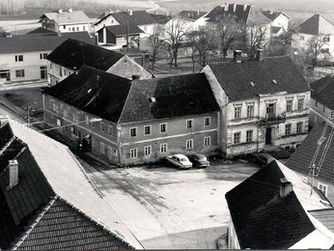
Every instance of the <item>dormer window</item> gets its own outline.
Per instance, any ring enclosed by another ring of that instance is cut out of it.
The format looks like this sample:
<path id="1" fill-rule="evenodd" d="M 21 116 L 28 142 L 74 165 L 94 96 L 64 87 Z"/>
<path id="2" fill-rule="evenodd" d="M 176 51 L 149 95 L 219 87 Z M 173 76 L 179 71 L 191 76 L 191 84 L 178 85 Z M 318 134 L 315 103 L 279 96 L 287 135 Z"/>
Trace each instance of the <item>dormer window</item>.
<path id="1" fill-rule="evenodd" d="M 274 79 L 272 80 L 273 84 L 277 85 L 275 84 L 277 84 L 277 80 Z"/>
<path id="2" fill-rule="evenodd" d="M 151 103 L 156 103 L 156 98 L 154 97 L 150 97 L 149 100 Z"/>
<path id="3" fill-rule="evenodd" d="M 254 87 L 255 85 L 255 83 L 254 82 L 250 82 L 251 87 Z"/>

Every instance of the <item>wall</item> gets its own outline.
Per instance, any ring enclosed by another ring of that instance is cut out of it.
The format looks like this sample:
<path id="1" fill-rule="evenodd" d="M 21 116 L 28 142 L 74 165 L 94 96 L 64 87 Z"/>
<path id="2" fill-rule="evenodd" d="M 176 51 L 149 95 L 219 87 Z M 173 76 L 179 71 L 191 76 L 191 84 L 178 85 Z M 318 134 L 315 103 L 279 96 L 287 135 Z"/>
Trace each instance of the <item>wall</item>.
<path id="1" fill-rule="evenodd" d="M 96 32 L 105 26 L 118 25 L 119 25 L 119 24 L 116 19 L 112 16 L 108 16 L 107 18 L 102 21 L 98 24 L 93 25 L 95 26 L 95 32 Z"/>
<path id="2" fill-rule="evenodd" d="M 326 107 L 322 104 L 311 98 L 311 108 L 321 115 L 326 118 L 329 118 L 332 113 L 333 115 L 334 111 Z M 317 123 L 323 123 L 324 121 L 324 119 L 320 116 L 311 110 L 310 115 L 310 125 L 313 126 Z"/>
<path id="3" fill-rule="evenodd" d="M 56 64 L 49 61 L 47 61 L 48 79 L 49 85 L 51 86 L 55 85 L 59 82 L 66 78 L 74 72 L 74 71 Z"/>
<path id="4" fill-rule="evenodd" d="M 39 51 L 37 52 L 28 52 L 18 53 L 0 54 L 0 70 L 10 70 L 11 81 L 18 81 L 37 80 L 41 79 L 41 75 L 40 68 L 42 66 L 47 66 L 47 59 L 40 59 L 40 53 L 49 53 L 50 51 Z M 24 70 L 24 77 L 16 77 L 15 70 Z M 15 62 L 15 55 L 23 55 L 23 61 L 19 62 Z"/>
<path id="5" fill-rule="evenodd" d="M 61 33 L 72 32 L 78 32 L 85 31 L 89 32 L 90 28 L 90 23 L 75 23 L 73 24 L 67 24 L 59 25 L 59 30 Z"/>

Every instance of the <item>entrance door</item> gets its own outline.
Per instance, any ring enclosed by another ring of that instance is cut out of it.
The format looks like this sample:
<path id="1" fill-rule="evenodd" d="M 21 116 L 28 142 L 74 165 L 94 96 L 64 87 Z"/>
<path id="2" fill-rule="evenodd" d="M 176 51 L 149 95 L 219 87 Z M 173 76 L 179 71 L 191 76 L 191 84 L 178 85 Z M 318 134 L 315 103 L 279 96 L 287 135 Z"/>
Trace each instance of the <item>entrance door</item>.
<path id="1" fill-rule="evenodd" d="M 266 127 L 266 134 L 265 143 L 266 145 L 270 145 L 272 140 L 272 128 L 268 127 L 267 129 Z"/>
<path id="2" fill-rule="evenodd" d="M 41 66 L 40 69 L 41 79 L 46 79 L 47 77 L 47 71 L 46 66 Z"/>

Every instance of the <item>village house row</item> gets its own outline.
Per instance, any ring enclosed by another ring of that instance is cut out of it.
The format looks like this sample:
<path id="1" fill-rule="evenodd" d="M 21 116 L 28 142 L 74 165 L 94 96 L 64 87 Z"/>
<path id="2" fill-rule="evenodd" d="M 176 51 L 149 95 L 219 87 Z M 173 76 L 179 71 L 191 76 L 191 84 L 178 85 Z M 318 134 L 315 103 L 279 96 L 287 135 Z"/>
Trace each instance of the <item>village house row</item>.
<path id="1" fill-rule="evenodd" d="M 59 127 L 62 134 L 75 143 L 85 144 L 86 150 L 110 162 L 121 166 L 155 162 L 172 153 L 203 153 L 208 155 L 221 152 L 228 158 L 275 147 L 296 148 L 306 137 L 309 125 L 310 88 L 289 57 L 263 58 L 262 50 L 258 50 L 256 61 L 242 60 L 240 51 L 236 51 L 233 62 L 208 65 L 199 73 L 161 78 L 156 78 L 128 57 L 123 62 L 119 55 L 94 45 L 89 45 L 69 39 L 47 56 L 49 68 L 57 66 L 72 69 L 73 75 L 62 76 L 63 80 L 54 86 L 46 89 L 43 95 L 44 115 L 44 122 L 52 127 Z M 101 61 L 91 59 L 91 55 L 97 57 L 106 53 L 109 61 L 119 65 L 116 71 L 111 71 L 110 63 L 105 63 L 101 68 Z M 67 45 L 73 51 L 86 51 L 86 54 L 68 53 Z M 87 57 L 84 61 L 81 57 Z"/>

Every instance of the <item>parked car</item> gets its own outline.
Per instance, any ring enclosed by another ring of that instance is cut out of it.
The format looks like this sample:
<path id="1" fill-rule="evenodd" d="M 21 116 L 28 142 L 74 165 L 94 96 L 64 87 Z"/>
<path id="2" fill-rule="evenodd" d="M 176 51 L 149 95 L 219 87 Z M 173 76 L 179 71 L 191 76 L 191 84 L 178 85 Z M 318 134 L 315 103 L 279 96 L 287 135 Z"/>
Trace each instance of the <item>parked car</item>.
<path id="1" fill-rule="evenodd" d="M 207 159 L 203 154 L 195 154 L 191 155 L 188 155 L 189 160 L 192 162 L 193 166 L 193 167 L 202 168 L 207 167 L 211 164 L 210 163 Z"/>
<path id="2" fill-rule="evenodd" d="M 272 161 L 276 159 L 269 154 L 267 153 L 252 153 L 251 156 L 251 160 L 256 163 L 260 164 L 261 166 L 265 166 L 271 162 Z"/>
<path id="3" fill-rule="evenodd" d="M 186 156 L 182 154 L 176 154 L 168 156 L 167 156 L 166 160 L 175 166 L 181 169 L 188 169 L 192 167 L 192 164 Z"/>

